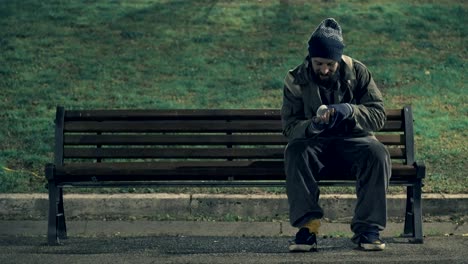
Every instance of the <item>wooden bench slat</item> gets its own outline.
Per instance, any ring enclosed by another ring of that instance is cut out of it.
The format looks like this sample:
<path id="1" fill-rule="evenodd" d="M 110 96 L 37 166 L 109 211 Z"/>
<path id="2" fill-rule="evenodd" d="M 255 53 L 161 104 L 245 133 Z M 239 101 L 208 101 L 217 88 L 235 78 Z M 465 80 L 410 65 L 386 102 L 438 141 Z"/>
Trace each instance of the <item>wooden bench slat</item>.
<path id="1" fill-rule="evenodd" d="M 139 134 L 129 135 L 91 135 L 87 134 L 83 135 L 64 135 L 64 145 L 287 145 L 287 140 L 282 134 L 272 135 L 204 135 L 194 134 L 186 135 L 182 134 L 166 135 L 143 135 Z M 376 135 L 377 139 L 385 145 L 403 145 L 405 141 L 404 135 Z"/>
<path id="2" fill-rule="evenodd" d="M 86 122 L 82 121 L 70 122 L 65 123 L 64 128 L 65 132 L 132 132 L 216 132 L 281 132 L 282 130 L 281 123 L 274 120 L 261 120 L 253 122 L 245 121 L 234 121 L 230 122 L 219 120 L 210 121 L 202 120 L 200 121 L 188 120 L 183 122 L 177 121 L 142 121 L 126 122 L 120 121 L 98 122 L 92 121 Z"/>
<path id="3" fill-rule="evenodd" d="M 187 120 L 199 119 L 218 120 L 224 120 L 228 119 L 233 120 L 244 120 L 259 119 L 264 120 L 268 119 L 275 120 L 280 120 L 280 109 L 225 109 L 196 109 L 192 110 L 188 109 L 170 110 L 157 110 L 125 109 L 123 110 L 69 110 L 65 112 L 65 121 L 78 120 L 88 121 L 131 120 Z M 402 120 L 402 109 L 388 109 L 386 112 L 387 116 L 387 120 Z"/>
<path id="4" fill-rule="evenodd" d="M 74 120 L 101 121 L 118 120 L 192 120 L 196 119 L 207 120 L 249 120 L 253 119 L 270 120 L 280 120 L 280 110 L 276 109 L 232 109 L 219 109 L 215 110 L 211 109 L 201 109 L 193 110 L 187 109 L 155 110 L 134 110 L 131 109 L 127 110 L 68 110 L 65 114 L 65 121 Z"/>
<path id="5" fill-rule="evenodd" d="M 199 164 L 201 162 L 184 162 L 172 163 L 168 162 L 148 163 L 141 162 L 129 163 L 84 163 L 79 166 L 75 164 L 67 164 L 56 168 L 56 175 L 62 180 L 78 179 L 90 181 L 93 176 L 97 181 L 105 179 L 99 177 L 111 177 L 115 180 L 195 180 L 219 180 L 228 179 L 225 177 L 233 177 L 237 180 L 285 180 L 283 161 L 263 161 L 250 162 L 246 161 L 219 161 L 217 162 L 206 162 Z M 415 169 L 412 165 L 395 164 L 392 168 L 392 180 L 396 181 L 409 176 L 415 176 Z M 341 175 L 335 175 L 321 180 L 330 180 L 347 179 Z"/>
<path id="6" fill-rule="evenodd" d="M 386 112 L 387 120 L 403 120 L 402 117 L 402 109 L 387 109 Z"/>
<path id="7" fill-rule="evenodd" d="M 376 137 L 379 141 L 385 145 L 404 145 L 405 143 L 405 138 L 403 134 L 386 135 L 378 134 L 377 133 Z"/>
<path id="8" fill-rule="evenodd" d="M 67 145 L 283 145 L 287 144 L 287 139 L 282 134 L 270 135 L 206 135 L 194 134 L 184 135 L 179 134 L 175 135 L 65 135 L 64 142 Z"/>
<path id="9" fill-rule="evenodd" d="M 107 132 L 194 132 L 282 132 L 282 127 L 280 122 L 273 120 L 258 120 L 254 122 L 250 121 L 234 121 L 230 122 L 222 121 L 198 121 L 188 120 L 183 122 L 175 121 L 136 121 L 132 122 L 114 121 L 105 122 L 87 121 L 73 121 L 64 123 L 64 132 L 98 132 L 102 133 Z M 390 132 L 403 130 L 403 122 L 399 121 L 387 121 L 385 125 L 381 131 L 386 131 Z"/>
<path id="10" fill-rule="evenodd" d="M 400 121 L 389 120 L 391 121 L 387 121 L 384 126 L 380 131 L 383 132 L 396 132 L 403 131 L 404 129 L 404 122 Z"/>
<path id="11" fill-rule="evenodd" d="M 280 159 L 284 158 L 284 148 L 201 148 L 64 148 L 64 156 L 67 158 L 80 158 L 84 159 L 107 158 L 114 158 L 122 159 L 129 158 L 133 159 L 138 158 L 178 158 L 182 159 L 186 158 L 199 159 L 233 159 L 237 158 Z"/>
<path id="12" fill-rule="evenodd" d="M 233 161 L 180 161 L 174 162 L 170 161 L 150 162 L 138 161 L 140 162 L 102 162 L 98 163 L 94 162 L 69 163 L 65 163 L 65 165 L 60 167 L 66 167 L 73 170 L 81 168 L 85 170 L 108 169 L 116 170 L 129 169 L 129 170 L 138 169 L 144 170 L 153 168 L 162 169 L 172 169 L 188 167 L 217 167 L 221 168 L 242 167 L 279 167 L 283 168 L 284 164 L 283 161 L 259 160 L 250 161 L 246 160 L 241 161 L 237 160 Z"/>
<path id="13" fill-rule="evenodd" d="M 284 148 L 275 148 L 271 147 L 267 148 L 140 148 L 82 148 L 68 147 L 64 149 L 64 158 L 87 159 L 101 159 L 105 158 L 116 159 L 141 159 L 150 158 L 159 159 L 176 158 L 183 159 L 185 158 L 200 159 L 280 159 L 284 158 Z M 399 159 L 404 158 L 404 148 L 388 148 L 392 159 Z"/>

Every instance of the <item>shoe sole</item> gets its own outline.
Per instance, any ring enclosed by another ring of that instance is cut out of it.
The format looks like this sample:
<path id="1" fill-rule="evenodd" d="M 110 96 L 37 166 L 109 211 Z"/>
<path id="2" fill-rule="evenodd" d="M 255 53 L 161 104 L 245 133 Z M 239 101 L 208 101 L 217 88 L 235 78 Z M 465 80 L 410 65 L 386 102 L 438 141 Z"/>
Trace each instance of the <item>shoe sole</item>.
<path id="1" fill-rule="evenodd" d="M 381 251 L 385 249 L 385 244 L 365 244 L 361 243 L 359 246 L 364 250 L 369 251 Z"/>
<path id="2" fill-rule="evenodd" d="M 316 244 L 312 245 L 300 244 L 296 244 L 292 245 L 289 245 L 289 251 L 292 252 L 302 252 L 317 251 L 317 246 Z"/>

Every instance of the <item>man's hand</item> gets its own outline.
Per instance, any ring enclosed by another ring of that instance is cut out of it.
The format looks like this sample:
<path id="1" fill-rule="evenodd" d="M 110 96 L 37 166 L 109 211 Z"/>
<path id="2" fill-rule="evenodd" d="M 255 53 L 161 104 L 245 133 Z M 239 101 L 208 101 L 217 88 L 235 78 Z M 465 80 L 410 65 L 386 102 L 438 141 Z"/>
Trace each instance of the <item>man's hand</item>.
<path id="1" fill-rule="evenodd" d="M 329 128 L 331 128 L 339 125 L 343 120 L 347 119 L 352 116 L 353 112 L 353 109 L 351 105 L 347 103 L 342 103 L 340 104 L 333 104 L 328 106 L 328 110 L 332 110 L 331 118 L 329 122 Z"/>
<path id="2" fill-rule="evenodd" d="M 316 134 L 321 132 L 325 129 L 326 129 L 328 125 L 319 121 L 317 118 L 318 117 L 314 117 L 308 128 L 308 132 L 310 136 L 311 135 Z"/>
<path id="3" fill-rule="evenodd" d="M 308 131 L 310 135 L 319 133 L 324 130 L 329 126 L 330 119 L 334 113 L 334 109 L 330 109 L 325 105 L 321 105 L 318 109 L 315 116 L 312 119 L 312 121 L 308 128 Z"/>
<path id="4" fill-rule="evenodd" d="M 311 123 L 308 128 L 308 134 L 311 135 L 319 133 L 326 129 L 331 128 L 337 126 L 344 120 L 352 116 L 353 112 L 353 109 L 351 105 L 347 103 L 343 103 L 341 104 L 333 104 L 328 106 L 322 105 L 317 109 L 316 116 L 313 117 Z"/>
<path id="5" fill-rule="evenodd" d="M 328 125 L 330 122 L 331 118 L 334 114 L 335 109 L 330 108 L 325 105 L 321 105 L 317 110 L 316 115 L 312 120 L 315 122 Z"/>

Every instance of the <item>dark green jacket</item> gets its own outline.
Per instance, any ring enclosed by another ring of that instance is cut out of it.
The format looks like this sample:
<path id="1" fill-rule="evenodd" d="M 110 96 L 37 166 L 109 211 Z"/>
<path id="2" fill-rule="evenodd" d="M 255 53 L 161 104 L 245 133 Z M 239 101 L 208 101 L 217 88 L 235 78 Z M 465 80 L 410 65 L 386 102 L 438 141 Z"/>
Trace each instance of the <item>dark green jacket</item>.
<path id="1" fill-rule="evenodd" d="M 334 94 L 332 103 L 350 103 L 354 111 L 353 115 L 338 126 L 334 128 L 325 130 L 319 135 L 324 137 L 328 136 L 351 137 L 373 135 L 373 131 L 377 131 L 382 128 L 386 120 L 386 116 L 381 93 L 377 87 L 369 71 L 365 65 L 358 61 L 343 55 L 339 68 L 340 77 L 335 86 Z M 312 117 L 316 115 L 316 112 L 322 102 L 318 85 L 313 81 L 310 61 L 307 57 L 302 64 L 291 70 L 287 73 L 284 83 L 283 103 L 281 111 L 282 120 L 283 134 L 290 140 L 298 138 L 305 138 L 313 136 L 306 133 Z"/>

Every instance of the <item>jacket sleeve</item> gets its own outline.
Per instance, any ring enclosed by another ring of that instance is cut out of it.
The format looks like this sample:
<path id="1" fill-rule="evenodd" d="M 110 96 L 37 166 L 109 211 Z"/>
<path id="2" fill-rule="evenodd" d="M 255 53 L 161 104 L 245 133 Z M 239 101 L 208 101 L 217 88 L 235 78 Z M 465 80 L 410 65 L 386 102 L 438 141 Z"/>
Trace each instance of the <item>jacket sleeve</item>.
<path id="1" fill-rule="evenodd" d="M 301 91 L 299 85 L 293 83 L 294 77 L 289 72 L 285 79 L 283 91 L 283 101 L 281 110 L 281 114 L 283 134 L 287 137 L 289 141 L 298 138 L 304 138 L 309 136 L 307 132 L 309 126 L 312 120 L 307 120 L 305 116 L 304 105 L 302 98 Z"/>
<path id="2" fill-rule="evenodd" d="M 386 115 L 384 107 L 382 95 L 374 81 L 370 72 L 362 63 L 355 61 L 356 81 L 356 104 L 352 104 L 353 110 L 354 110 L 351 119 L 353 119 L 356 125 L 356 129 L 370 132 L 382 129 L 386 121 Z"/>

